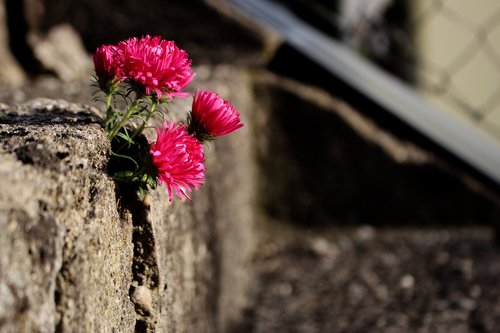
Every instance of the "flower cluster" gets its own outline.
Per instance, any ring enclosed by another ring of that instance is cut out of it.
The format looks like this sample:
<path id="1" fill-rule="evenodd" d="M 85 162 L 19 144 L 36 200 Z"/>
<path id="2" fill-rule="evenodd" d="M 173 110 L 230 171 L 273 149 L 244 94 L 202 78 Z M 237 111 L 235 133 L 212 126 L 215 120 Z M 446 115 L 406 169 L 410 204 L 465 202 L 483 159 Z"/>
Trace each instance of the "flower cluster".
<path id="1" fill-rule="evenodd" d="M 187 51 L 181 49 L 172 41 L 165 40 L 158 36 L 145 36 L 141 38 L 130 38 L 115 45 L 104 45 L 97 48 L 93 56 L 95 71 L 95 84 L 105 96 L 106 116 L 104 123 L 112 146 L 111 171 L 116 180 L 135 184 L 140 192 L 145 192 L 159 184 L 165 184 L 171 201 L 175 192 L 180 199 L 185 198 L 190 199 L 190 192 L 202 186 L 205 180 L 205 172 L 203 143 L 207 141 L 233 132 L 242 127 L 239 114 L 233 106 L 214 92 L 207 90 L 197 90 L 193 96 L 192 110 L 187 113 L 186 122 L 177 123 L 166 119 L 168 112 L 167 105 L 172 102 L 174 97 L 185 98 L 190 96 L 184 90 L 195 77 Z M 163 120 L 162 126 L 156 129 L 156 141 L 147 142 L 141 134 L 155 115 Z"/>

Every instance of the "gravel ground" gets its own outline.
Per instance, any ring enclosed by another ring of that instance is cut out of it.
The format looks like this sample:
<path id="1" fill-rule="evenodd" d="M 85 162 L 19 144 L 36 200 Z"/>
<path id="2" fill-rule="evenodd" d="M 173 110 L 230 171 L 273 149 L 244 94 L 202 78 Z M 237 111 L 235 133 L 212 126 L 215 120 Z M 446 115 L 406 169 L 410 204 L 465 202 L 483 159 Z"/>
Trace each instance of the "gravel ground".
<path id="1" fill-rule="evenodd" d="M 245 320 L 234 332 L 367 333 L 436 332 L 462 333 L 483 332 L 500 332 L 500 249 L 493 243 L 493 232 L 487 228 L 467 228 L 452 230 L 395 229 L 377 230 L 370 227 L 362 227 L 352 231 L 332 228 L 314 231 L 282 226 L 279 233 L 270 232 L 269 235 L 290 235 L 280 239 L 270 237 L 263 242 L 255 261 L 256 272 L 252 306 L 248 308 Z"/>

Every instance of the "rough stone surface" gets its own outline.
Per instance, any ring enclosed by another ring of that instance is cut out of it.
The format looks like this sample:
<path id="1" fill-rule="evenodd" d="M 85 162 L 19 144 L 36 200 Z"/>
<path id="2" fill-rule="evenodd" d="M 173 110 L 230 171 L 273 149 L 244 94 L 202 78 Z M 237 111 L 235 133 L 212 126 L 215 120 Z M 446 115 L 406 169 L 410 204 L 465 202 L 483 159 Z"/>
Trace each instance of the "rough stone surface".
<path id="1" fill-rule="evenodd" d="M 149 230 L 143 229 L 136 236 L 140 238 L 150 233 L 154 242 L 150 244 L 150 258 L 143 261 L 155 262 L 153 269 L 139 270 L 136 282 L 138 286 L 146 286 L 151 292 L 154 306 L 153 313 L 141 315 L 140 322 L 150 329 L 154 329 L 158 332 L 225 332 L 231 324 L 242 321 L 242 310 L 248 306 L 248 295 L 251 276 L 250 262 L 256 240 L 254 227 L 255 195 L 255 161 L 253 157 L 251 122 L 252 100 L 249 77 L 246 72 L 231 66 L 221 65 L 216 67 L 204 66 L 196 68 L 197 78 L 191 89 L 201 88 L 216 91 L 235 105 L 241 113 L 245 127 L 233 134 L 206 145 L 207 180 L 201 190 L 195 193 L 189 205 L 174 201 L 169 209 L 165 210 L 162 204 L 167 202 L 166 192 L 161 188 L 150 195 L 148 199 L 149 211 L 147 217 L 153 227 Z M 189 107 L 187 100 L 177 100 L 170 109 L 170 114 L 174 119 L 183 120 Z"/>
<path id="2" fill-rule="evenodd" d="M 50 100 L 37 100 L 25 105 L 2 109 L 0 117 L 0 146 L 1 164 L 0 222 L 2 251 L 0 257 L 0 332 L 108 332 L 115 331 L 132 332 L 135 313 L 128 296 L 132 276 L 129 268 L 132 261 L 131 222 L 127 215 L 120 216 L 113 182 L 105 173 L 109 146 L 105 135 L 88 108 Z"/>
<path id="3" fill-rule="evenodd" d="M 26 77 L 23 71 L 19 65 L 16 60 L 10 52 L 7 23 L 7 17 L 5 5 L 5 0 L 0 0 L 0 84 L 8 84 L 18 86 L 25 82 Z"/>
<path id="4" fill-rule="evenodd" d="M 217 308 L 216 317 L 218 332 L 225 332 L 243 317 L 242 310 L 248 306 L 249 299 L 248 294 L 253 276 L 251 262 L 257 241 L 256 223 L 259 218 L 259 207 L 257 207 L 257 185 L 256 181 L 259 177 L 255 155 L 255 136 L 259 134 L 254 131 L 255 101 L 259 96 L 253 95 L 251 77 L 247 71 L 226 65 L 207 67 L 203 70 L 206 74 L 198 78 L 196 85 L 216 91 L 233 104 L 240 111 L 242 122 L 246 125 L 237 132 L 226 137 L 221 138 L 208 146 L 207 152 L 209 172 L 207 180 L 208 194 L 211 199 L 210 211 L 215 221 L 216 236 L 213 246 L 218 256 L 216 277 L 219 281 L 218 300 L 210 306 Z"/>
<path id="5" fill-rule="evenodd" d="M 114 43 L 133 36 L 152 35 L 161 35 L 165 38 L 176 41 L 179 46 L 187 50 L 195 66 L 206 64 L 261 65 L 268 62 L 281 42 L 277 35 L 247 19 L 236 11 L 223 0 L 149 1 L 147 5 L 137 2 L 119 3 L 96 1 L 57 1 L 24 0 L 14 3 L 9 13 L 9 21 L 14 23 L 8 27 L 4 19 L 0 25 L 0 60 L 2 64 L 0 68 L 0 83 L 23 83 L 24 74 L 17 62 L 21 63 L 23 69 L 32 77 L 50 73 L 67 82 L 87 78 L 90 73 L 90 54 L 100 45 Z M 0 17 L 6 18 L 4 0 L 0 4 Z M 15 45 L 9 45 L 8 40 L 9 33 L 14 36 Z M 17 56 L 12 58 L 11 52 Z"/>
<path id="6" fill-rule="evenodd" d="M 46 35 L 40 35 L 34 32 L 30 34 L 29 39 L 34 55 L 44 68 L 52 72 L 61 80 L 65 82 L 81 81 L 89 78 L 93 68 L 91 59 L 84 47 L 79 35 L 71 25 L 67 24 L 63 24 L 51 28 Z"/>
<path id="7" fill-rule="evenodd" d="M 23 104 L 33 99 L 42 98 L 47 98 L 55 100 L 60 100 L 62 99 L 69 102 L 83 104 L 88 104 L 92 98 L 92 94 L 95 90 L 90 84 L 89 78 L 81 81 L 69 82 L 63 84 L 60 80 L 54 77 L 46 76 L 42 76 L 38 78 L 30 81 L 23 85 L 22 88 L 5 85 L 0 85 L 0 103 L 11 105 Z M 93 105 L 99 107 L 98 103 Z"/>
<path id="8" fill-rule="evenodd" d="M 91 0 L 65 1 L 45 1 L 45 14 L 40 21 L 47 31 L 53 26 L 69 22 L 81 35 L 87 48 L 92 53 L 98 45 L 113 43 L 132 36 L 151 35 L 159 34 L 170 40 L 175 40 L 180 47 L 187 50 L 193 60 L 193 65 L 228 63 L 242 65 L 265 63 L 273 54 L 278 42 L 276 36 L 245 19 L 234 11 L 233 12 L 223 0 L 193 0 L 173 1 L 149 0 L 147 4 L 133 1 L 125 2 Z"/>
<path id="9" fill-rule="evenodd" d="M 2 229 L 13 228 L 11 220 L 24 219 L 13 224 L 18 227 L 32 224 L 51 231 L 38 235 L 44 239 L 39 242 L 27 237 L 19 246 L 7 245 L 9 256 L 0 255 L 0 291 L 29 296 L 33 304 L 12 306 L 13 295 L 0 298 L 0 331 L 13 332 L 102 332 L 215 332 L 223 332 L 228 323 L 242 321 L 241 310 L 247 306 L 247 287 L 250 277 L 249 262 L 254 243 L 253 218 L 255 164 L 253 159 L 249 112 L 252 104 L 249 76 L 243 71 L 231 66 L 198 67 L 198 80 L 192 88 L 210 88 L 230 99 L 241 112 L 246 126 L 239 132 L 207 145 L 207 182 L 190 202 L 177 200 L 170 204 L 165 190 L 161 186 L 141 201 L 126 189 L 117 188 L 106 173 L 108 146 L 106 138 L 96 118 L 90 112 L 99 110 L 61 100 L 35 99 L 16 107 L 1 104 L 0 128 L 2 187 L 7 189 L 0 195 Z M 18 98 L 22 100 L 53 91 L 54 96 L 63 91 L 60 83 L 47 81 L 42 90 L 27 87 Z M 27 251 L 14 251 L 20 246 L 36 248 L 49 264 L 28 274 L 34 267 L 43 266 Z M 171 111 L 173 118 L 184 119 L 189 108 L 186 101 L 179 100 Z M 2 234 L 3 245 L 19 242 L 17 234 Z M 80 89 L 80 95 L 74 94 L 75 100 L 89 98 L 91 89 Z M 22 275 L 31 276 L 24 285 L 11 284 Z M 21 211 L 13 217 L 11 211 Z"/>

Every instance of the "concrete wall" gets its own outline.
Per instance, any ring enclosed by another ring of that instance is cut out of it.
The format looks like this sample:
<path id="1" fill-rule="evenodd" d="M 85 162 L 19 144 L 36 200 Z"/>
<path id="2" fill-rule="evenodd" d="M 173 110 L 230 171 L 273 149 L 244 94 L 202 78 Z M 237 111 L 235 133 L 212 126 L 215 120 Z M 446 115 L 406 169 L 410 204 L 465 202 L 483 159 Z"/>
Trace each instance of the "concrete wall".
<path id="1" fill-rule="evenodd" d="M 0 332 L 221 332 L 228 323 L 237 320 L 245 304 L 245 286 L 248 281 L 248 258 L 253 240 L 252 232 L 254 187 L 249 135 L 250 126 L 207 147 L 207 184 L 193 196 L 192 202 L 176 201 L 169 205 L 165 189 L 159 188 L 141 202 L 132 193 L 119 189 L 106 173 L 109 146 L 106 135 L 88 107 L 55 100 L 38 99 L 23 105 L 9 107 L 3 104 L 0 113 L 0 242 Z M 242 110 L 243 122 L 248 123 L 249 89 L 245 75 L 239 70 L 223 67 L 214 70 L 204 84 L 220 90 Z"/>

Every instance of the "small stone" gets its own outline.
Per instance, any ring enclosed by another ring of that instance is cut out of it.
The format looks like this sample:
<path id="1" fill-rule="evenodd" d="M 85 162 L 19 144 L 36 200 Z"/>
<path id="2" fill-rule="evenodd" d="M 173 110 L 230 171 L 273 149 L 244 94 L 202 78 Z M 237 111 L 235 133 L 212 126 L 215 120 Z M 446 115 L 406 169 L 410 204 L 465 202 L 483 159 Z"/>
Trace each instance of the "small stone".
<path id="1" fill-rule="evenodd" d="M 293 290 L 291 284 L 287 283 L 280 283 L 277 287 L 277 293 L 281 296 L 289 296 L 292 294 Z"/>
<path id="2" fill-rule="evenodd" d="M 366 225 L 359 228 L 358 228 L 357 232 L 357 236 L 358 236 L 360 240 L 365 241 L 372 240 L 375 236 L 375 230 L 372 226 Z"/>
<path id="3" fill-rule="evenodd" d="M 151 313 L 153 309 L 152 302 L 152 297 L 150 289 L 145 286 L 137 286 L 131 295 L 131 299 L 134 304 L 139 308 L 149 313 Z"/>
<path id="4" fill-rule="evenodd" d="M 476 301 L 472 299 L 468 298 L 464 298 L 459 301 L 459 306 L 463 309 L 470 311 L 474 310 L 476 307 Z"/>
<path id="5" fill-rule="evenodd" d="M 405 289 L 410 289 L 414 287 L 415 281 L 414 277 L 411 275 L 407 274 L 403 276 L 400 281 L 400 286 Z"/>
<path id="6" fill-rule="evenodd" d="M 446 252 L 442 251 L 438 253 L 436 257 L 436 263 L 440 265 L 444 265 L 448 263 L 450 258 L 450 256 L 448 252 Z"/>
<path id="7" fill-rule="evenodd" d="M 478 285 L 473 285 L 470 291 L 470 296 L 473 298 L 477 298 L 482 294 L 482 290 L 480 286 Z"/>
<path id="8" fill-rule="evenodd" d="M 311 248 L 319 257 L 335 258 L 337 257 L 340 251 L 336 245 L 332 242 L 331 242 L 324 238 L 320 237 L 315 237 L 317 238 L 312 239 L 310 243 Z"/>
<path id="9" fill-rule="evenodd" d="M 145 209 L 150 209 L 151 207 L 151 203 L 150 196 L 146 194 L 143 199 L 143 204 Z"/>

